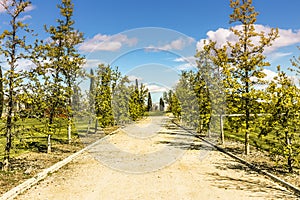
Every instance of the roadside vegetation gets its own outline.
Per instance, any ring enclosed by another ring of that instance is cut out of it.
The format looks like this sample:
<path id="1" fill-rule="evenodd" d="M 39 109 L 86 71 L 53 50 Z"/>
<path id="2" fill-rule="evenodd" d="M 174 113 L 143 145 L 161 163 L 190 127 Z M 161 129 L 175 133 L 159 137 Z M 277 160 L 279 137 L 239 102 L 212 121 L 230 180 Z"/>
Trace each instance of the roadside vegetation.
<path id="1" fill-rule="evenodd" d="M 271 81 L 267 81 L 264 69 L 270 65 L 266 60 L 264 52 L 280 36 L 276 28 L 271 28 L 269 33 L 256 31 L 255 21 L 258 14 L 252 4 L 252 0 L 244 0 L 238 1 L 230 0 L 230 6 L 233 11 L 228 20 L 235 25 L 229 30 L 234 34 L 236 39 L 235 43 L 228 42 L 224 44 L 218 44 L 214 41 L 206 41 L 202 49 L 197 51 L 195 56 L 197 60 L 197 69 L 182 72 L 179 82 L 174 90 L 167 92 L 164 96 L 169 105 L 168 110 L 184 124 L 196 128 L 200 136 L 217 135 L 218 143 L 226 147 L 226 139 L 237 141 L 244 143 L 244 154 L 251 159 L 251 149 L 259 149 L 268 153 L 267 155 L 274 161 L 272 167 L 291 173 L 295 172 L 299 173 L 300 148 L 300 117 L 299 113 L 300 99 L 299 79 L 293 79 L 281 70 L 281 66 L 277 67 L 277 75 Z M 297 76 L 299 72 L 299 58 L 292 58 L 290 69 Z M 192 104 L 190 99 L 194 100 Z"/>
<path id="2" fill-rule="evenodd" d="M 74 6 L 71 0 L 62 0 L 58 7 L 60 14 L 55 25 L 45 25 L 45 32 L 49 36 L 48 40 L 41 40 L 28 25 L 18 19 L 24 15 L 31 4 L 29 0 L 4 0 L 0 2 L 10 20 L 10 29 L 0 34 L 1 47 L 0 86 L 0 184 L 3 191 L 67 156 L 83 147 L 83 144 L 88 144 L 106 135 L 117 127 L 140 119 L 146 116 L 159 116 L 171 113 L 182 124 L 196 130 L 199 136 L 211 138 L 217 134 L 219 144 L 232 151 L 237 151 L 250 160 L 256 156 L 257 151 L 261 151 L 267 158 L 259 157 L 261 163 L 267 162 L 268 168 L 292 175 L 299 175 L 300 163 L 300 92 L 298 80 L 293 80 L 278 66 L 277 76 L 269 82 L 265 79 L 264 68 L 270 65 L 266 60 L 265 51 L 280 36 L 276 27 L 268 33 L 256 31 L 255 21 L 258 14 L 252 4 L 252 0 L 230 0 L 230 6 L 233 11 L 228 20 L 234 25 L 230 30 L 236 36 L 236 43 L 218 44 L 214 41 L 206 41 L 202 49 L 196 51 L 197 68 L 189 71 L 182 71 L 177 85 L 171 90 L 163 94 L 156 109 L 153 105 L 150 91 L 140 81 L 131 82 L 128 77 L 121 74 L 117 67 L 102 64 L 89 71 L 82 70 L 85 59 L 77 50 L 77 46 L 84 41 L 84 34 L 74 28 L 73 11 Z M 300 57 L 291 59 L 291 73 L 300 74 Z M 90 86 L 88 91 L 81 91 L 79 86 L 81 78 L 89 79 Z M 32 62 L 33 68 L 24 70 L 19 64 L 26 60 Z M 8 66 L 8 70 L 4 71 L 3 62 Z M 238 142 L 237 147 L 232 147 L 233 142 Z"/>

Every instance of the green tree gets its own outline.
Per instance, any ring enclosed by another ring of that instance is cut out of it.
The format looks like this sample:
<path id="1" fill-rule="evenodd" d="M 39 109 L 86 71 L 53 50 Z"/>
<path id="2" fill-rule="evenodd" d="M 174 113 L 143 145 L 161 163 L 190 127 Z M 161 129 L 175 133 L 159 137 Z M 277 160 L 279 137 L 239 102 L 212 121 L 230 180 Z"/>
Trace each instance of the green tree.
<path id="1" fill-rule="evenodd" d="M 114 90 L 113 91 L 113 100 L 112 107 L 113 105 L 114 118 L 117 124 L 125 124 L 125 123 L 130 121 L 129 105 L 130 95 L 130 88 L 126 85 L 130 82 L 127 76 L 123 77 L 120 77 L 117 84 L 116 85 Z"/>
<path id="2" fill-rule="evenodd" d="M 57 71 L 50 75 L 46 73 L 49 69 L 47 63 L 46 65 L 39 63 L 40 64 L 37 68 L 27 72 L 27 79 L 26 83 L 23 88 L 23 91 L 26 96 L 23 102 L 29 107 L 24 112 L 24 118 L 28 117 L 33 118 L 40 121 L 44 126 L 32 127 L 30 132 L 44 133 L 47 137 L 47 146 L 48 144 L 47 152 L 51 154 L 51 137 L 59 132 L 62 126 L 62 122 L 67 115 L 65 107 L 66 107 L 66 102 L 65 87 L 63 84 L 62 80 Z"/>
<path id="3" fill-rule="evenodd" d="M 232 27 L 230 31 L 234 34 L 237 39 L 236 43 L 227 42 L 227 44 L 219 48 L 217 48 L 215 40 L 211 42 L 203 48 L 211 55 L 211 59 L 215 65 L 219 66 L 222 70 L 222 72 L 226 77 L 226 82 L 224 83 L 225 91 L 230 98 L 239 101 L 234 104 L 237 105 L 241 105 L 241 111 L 245 116 L 240 118 L 243 120 L 242 126 L 245 133 L 245 154 L 249 154 L 250 152 L 249 138 L 251 129 L 251 120 L 250 115 L 251 111 L 255 112 L 256 111 L 251 109 L 251 103 L 258 99 L 254 86 L 261 82 L 261 80 L 265 75 L 262 71 L 264 67 L 269 65 L 269 62 L 264 61 L 265 57 L 263 53 L 266 47 L 271 46 L 272 42 L 278 37 L 278 29 L 271 29 L 270 33 L 258 32 L 255 29 L 256 18 L 258 14 L 252 5 L 252 0 L 230 0 L 230 6 L 233 10 L 233 12 L 230 16 L 230 22 L 233 23 L 237 22 L 241 24 L 241 26 Z M 258 40 L 258 43 L 253 42 Z"/>
<path id="4" fill-rule="evenodd" d="M 57 27 L 52 26 L 48 29 L 45 29 L 53 36 L 52 39 L 59 44 L 54 46 L 54 50 L 58 50 L 61 55 L 59 62 L 64 79 L 67 86 L 66 90 L 67 98 L 68 124 L 68 138 L 69 144 L 71 141 L 71 130 L 73 113 L 72 98 L 74 89 L 78 88 L 78 85 L 76 83 L 77 78 L 81 75 L 81 67 L 84 63 L 84 58 L 78 52 L 76 48 L 77 45 L 83 42 L 84 38 L 82 33 L 74 29 L 74 25 L 75 21 L 72 20 L 74 5 L 71 0 L 62 0 L 61 4 L 57 6 L 60 9 L 60 13 L 63 19 L 57 19 L 58 24 Z"/>
<path id="5" fill-rule="evenodd" d="M 18 65 L 18 61 L 21 61 L 23 59 L 27 59 L 28 57 L 25 53 L 31 49 L 31 45 L 27 45 L 27 41 L 26 34 L 33 32 L 28 29 L 28 25 L 22 22 L 19 18 L 26 10 L 31 4 L 30 1 L 22 0 L 5 0 L 0 2 L 0 4 L 4 9 L 10 20 L 8 24 L 10 30 L 4 30 L 0 36 L 1 46 L 0 50 L 0 54 L 6 58 L 9 68 L 5 73 L 2 80 L 6 86 L 5 92 L 7 96 L 7 111 L 4 123 L 5 123 L 4 127 L 6 139 L 5 150 L 3 165 L 3 170 L 8 170 L 10 165 L 10 153 L 12 146 L 12 141 L 14 128 L 18 120 L 18 113 L 15 106 L 18 104 L 18 98 L 17 94 L 20 89 L 21 84 L 22 80 L 22 75 L 17 70 Z"/>
<path id="6" fill-rule="evenodd" d="M 172 110 L 172 104 L 171 100 L 172 102 L 172 97 L 173 91 L 171 90 L 167 91 L 169 92 L 164 92 L 163 95 L 163 100 L 168 104 L 167 108 L 167 112 L 171 112 Z"/>
<path id="7" fill-rule="evenodd" d="M 88 116 L 88 128 L 87 133 L 90 133 L 90 129 L 93 119 L 93 118 L 95 115 L 95 78 L 93 69 L 90 69 L 90 74 L 88 76 L 90 79 L 90 84 L 88 94 L 87 92 L 88 108 L 86 113 Z"/>
<path id="8" fill-rule="evenodd" d="M 271 151 L 275 156 L 280 158 L 280 155 L 285 160 L 288 171 L 292 173 L 294 165 L 298 162 L 300 151 L 300 145 L 296 138 L 299 134 L 300 122 L 299 116 L 300 104 L 300 91 L 288 76 L 284 72 L 280 71 L 280 67 L 278 67 L 278 74 L 270 84 L 266 90 L 267 95 L 267 99 L 269 99 L 269 103 L 267 111 L 269 114 L 267 117 L 266 124 L 263 125 L 261 129 L 261 134 L 266 135 L 268 134 L 273 136 L 273 141 Z"/>
<path id="9" fill-rule="evenodd" d="M 101 127 L 105 127 L 113 125 L 114 119 L 113 120 L 112 101 L 112 90 L 111 86 L 112 82 L 112 70 L 109 65 L 105 66 L 104 64 L 99 64 L 97 71 L 96 69 L 95 86 L 95 108 L 96 116 Z"/>
<path id="10" fill-rule="evenodd" d="M 90 78 L 90 83 L 88 97 L 89 95 L 89 109 L 91 113 L 94 113 L 95 99 L 94 101 L 95 97 L 94 93 L 95 91 L 95 78 L 93 69 L 91 69 L 90 72 L 89 76 Z"/>
<path id="11" fill-rule="evenodd" d="M 176 86 L 175 89 L 175 96 L 173 95 L 172 101 L 171 106 L 172 104 L 172 109 L 176 114 L 177 106 L 176 100 L 177 98 L 180 104 L 181 110 L 181 111 L 180 115 L 182 120 L 182 122 L 191 127 L 196 128 L 198 127 L 199 121 L 199 108 L 196 95 L 194 88 L 195 80 L 196 76 L 194 72 L 190 70 L 191 71 L 183 71 L 181 74 L 179 81 Z"/>
<path id="12" fill-rule="evenodd" d="M 172 109 L 171 111 L 175 118 L 180 119 L 181 117 L 181 113 L 182 111 L 181 107 L 180 102 L 175 93 L 171 93 L 171 97 L 170 104 Z"/>
<path id="13" fill-rule="evenodd" d="M 145 105 L 145 102 L 147 98 L 148 90 L 143 84 L 140 84 L 140 87 L 138 81 L 136 78 L 135 82 L 135 86 L 131 86 L 130 89 L 131 92 L 129 102 L 129 112 L 132 120 L 135 121 L 141 117 L 145 115 L 144 114 L 147 108 Z"/>

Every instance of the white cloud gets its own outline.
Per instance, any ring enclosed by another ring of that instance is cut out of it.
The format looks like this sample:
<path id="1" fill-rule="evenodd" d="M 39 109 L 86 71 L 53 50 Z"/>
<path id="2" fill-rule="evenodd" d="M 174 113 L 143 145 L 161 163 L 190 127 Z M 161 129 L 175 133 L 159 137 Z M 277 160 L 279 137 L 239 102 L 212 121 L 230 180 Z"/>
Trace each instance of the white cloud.
<path id="1" fill-rule="evenodd" d="M 166 51 L 177 50 L 181 50 L 185 48 L 187 46 L 191 44 L 195 41 L 194 39 L 190 37 L 184 38 L 181 37 L 177 39 L 172 41 L 169 43 L 163 45 L 157 46 L 151 45 L 145 48 L 146 51 Z"/>
<path id="2" fill-rule="evenodd" d="M 272 46 L 265 49 L 265 53 L 271 53 L 275 51 L 280 48 L 300 43 L 300 30 L 294 31 L 290 29 L 287 30 L 283 29 L 278 29 L 280 37 L 278 38 L 274 41 Z M 228 42 L 235 43 L 238 39 L 229 29 L 219 28 L 219 29 L 215 31 L 211 31 L 207 32 L 207 38 L 205 39 L 201 39 L 201 40 L 197 42 L 197 50 L 201 50 L 206 42 L 210 40 L 218 42 L 217 43 L 217 47 L 220 47 L 224 45 Z M 270 33 L 271 29 L 270 27 L 257 24 L 255 28 L 257 32 L 263 32 L 266 34 Z M 240 25 L 233 27 L 236 29 L 242 29 L 242 25 Z M 254 44 L 259 42 L 259 38 L 258 38 L 253 41 Z"/>
<path id="3" fill-rule="evenodd" d="M 191 56 L 187 57 L 179 57 L 173 60 L 176 62 L 182 62 L 187 63 L 185 62 L 192 63 L 196 63 L 197 58 L 194 57 L 194 56 Z"/>
<path id="4" fill-rule="evenodd" d="M 83 68 L 92 68 L 96 67 L 100 64 L 104 64 L 106 63 L 98 59 L 87 59 L 85 65 L 84 63 Z"/>
<path id="5" fill-rule="evenodd" d="M 268 54 L 269 59 L 274 60 L 284 57 L 291 56 L 292 54 L 292 52 L 285 52 L 287 53 L 281 52 L 275 52 L 271 53 L 269 56 Z"/>
<path id="6" fill-rule="evenodd" d="M 182 64 L 176 67 L 178 71 L 179 70 L 188 70 L 196 67 L 197 65 L 196 60 L 197 60 L 194 56 L 190 56 L 188 57 L 181 57 L 174 59 L 175 62 L 182 63 Z"/>
<path id="7" fill-rule="evenodd" d="M 145 87 L 148 88 L 149 92 L 154 93 L 161 93 L 169 90 L 167 89 L 169 88 L 159 85 L 158 85 L 154 83 L 149 83 L 151 84 L 145 84 Z"/>
<path id="8" fill-rule="evenodd" d="M 273 71 L 267 69 L 263 69 L 263 71 L 266 75 L 263 79 L 263 80 L 268 81 L 268 82 L 273 80 L 275 76 L 276 78 L 277 74 L 277 73 Z"/>
<path id="9" fill-rule="evenodd" d="M 23 59 L 22 60 L 18 60 L 16 63 L 16 70 L 19 71 L 30 71 L 28 70 L 32 69 L 36 68 L 36 66 L 32 61 Z M 3 68 L 5 71 L 10 69 L 10 67 L 8 63 L 9 62 L 5 62 L 1 63 Z"/>
<path id="10" fill-rule="evenodd" d="M 32 19 L 32 16 L 30 15 L 26 15 L 20 18 L 18 18 L 18 21 L 24 21 L 28 19 Z"/>
<path id="11" fill-rule="evenodd" d="M 130 82 L 135 82 L 135 80 L 142 81 L 143 79 L 143 78 L 132 75 L 129 75 L 128 78 Z"/>
<path id="12" fill-rule="evenodd" d="M 25 8 L 25 12 L 28 12 L 33 10 L 37 7 L 34 5 L 30 4 L 29 6 Z"/>
<path id="13" fill-rule="evenodd" d="M 190 63 L 186 63 L 181 65 L 180 65 L 177 67 L 176 68 L 177 70 L 181 70 L 185 71 L 186 70 L 190 70 L 196 67 L 197 66 Z"/>
<path id="14" fill-rule="evenodd" d="M 31 4 L 25 8 L 24 12 L 28 12 L 33 10 L 37 7 Z M 2 13 L 6 12 L 4 7 L 1 5 L 0 6 L 0 13 Z M 12 1 L 11 0 L 7 0 L 6 3 L 6 5 L 10 5 Z M 0 0 L 0 3 L 4 3 L 4 0 Z"/>
<path id="15" fill-rule="evenodd" d="M 79 48 L 82 51 L 86 52 L 105 51 L 116 51 L 122 48 L 123 45 L 132 46 L 136 45 L 137 43 L 137 39 L 135 38 L 129 38 L 125 35 L 121 34 L 113 35 L 107 35 L 97 34 L 92 38 L 85 41 Z"/>

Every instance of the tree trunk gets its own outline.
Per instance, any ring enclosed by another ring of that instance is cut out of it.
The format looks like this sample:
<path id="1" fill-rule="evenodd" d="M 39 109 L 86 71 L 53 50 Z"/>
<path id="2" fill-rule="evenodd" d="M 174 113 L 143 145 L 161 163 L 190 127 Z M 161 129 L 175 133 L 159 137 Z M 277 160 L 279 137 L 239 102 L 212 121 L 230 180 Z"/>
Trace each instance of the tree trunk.
<path id="1" fill-rule="evenodd" d="M 90 132 L 91 120 L 91 119 L 90 117 L 89 120 L 87 130 L 87 134 L 91 133 Z"/>
<path id="2" fill-rule="evenodd" d="M 72 98 L 72 91 L 71 93 L 72 86 L 69 78 L 68 82 L 69 92 L 68 105 L 69 103 L 68 107 L 69 105 L 68 120 L 68 142 L 70 145 L 72 141 L 71 130 L 73 114 L 72 111 L 73 113 L 72 103 L 73 105 Z"/>
<path id="3" fill-rule="evenodd" d="M 221 145 L 224 146 L 225 144 L 224 134 L 223 125 L 223 116 L 224 115 L 220 114 L 220 133 Z"/>
<path id="4" fill-rule="evenodd" d="M 210 138 L 211 137 L 211 133 L 210 128 L 209 126 L 207 133 L 207 137 Z"/>
<path id="5" fill-rule="evenodd" d="M 95 125 L 95 132 L 94 133 L 96 134 L 98 130 L 98 118 L 96 118 Z"/>
<path id="6" fill-rule="evenodd" d="M 7 172 L 10 166 L 10 152 L 12 145 L 12 122 L 13 104 L 13 89 L 12 87 L 13 83 L 12 78 L 10 78 L 9 83 L 9 95 L 8 106 L 8 110 L 6 122 L 6 141 L 4 159 L 3 164 L 3 170 Z"/>
<path id="7" fill-rule="evenodd" d="M 51 145 L 51 134 L 48 134 L 47 141 L 47 153 L 51 153 L 52 150 Z"/>
<path id="8" fill-rule="evenodd" d="M 247 70 L 245 75 L 246 77 L 246 100 L 245 105 L 246 117 L 245 122 L 246 126 L 245 129 L 246 127 L 245 134 L 245 154 L 248 155 L 250 154 L 250 149 L 249 138 L 250 132 L 249 134 L 249 129 L 250 113 L 250 108 L 249 106 L 250 102 L 248 94 L 249 96 L 249 82 L 248 82 L 249 77 L 249 73 Z"/>
<path id="9" fill-rule="evenodd" d="M 3 79 L 2 68 L 0 65 L 0 118 L 2 117 L 4 105 L 4 98 L 3 83 Z"/>
<path id="10" fill-rule="evenodd" d="M 290 173 L 293 172 L 293 165 L 292 167 L 293 161 L 292 155 L 291 138 L 289 136 L 288 132 L 285 133 L 286 140 L 286 144 L 288 148 L 288 157 L 287 161 L 288 169 Z"/>
<path id="11" fill-rule="evenodd" d="M 11 130 L 7 130 L 6 133 L 6 141 L 5 152 L 3 164 L 3 169 L 4 171 L 8 171 L 10 167 L 10 153 L 12 141 L 12 137 Z"/>
<path id="12" fill-rule="evenodd" d="M 68 119 L 68 143 L 71 144 L 72 140 L 72 139 L 71 136 L 72 138 L 71 133 L 71 119 Z"/>

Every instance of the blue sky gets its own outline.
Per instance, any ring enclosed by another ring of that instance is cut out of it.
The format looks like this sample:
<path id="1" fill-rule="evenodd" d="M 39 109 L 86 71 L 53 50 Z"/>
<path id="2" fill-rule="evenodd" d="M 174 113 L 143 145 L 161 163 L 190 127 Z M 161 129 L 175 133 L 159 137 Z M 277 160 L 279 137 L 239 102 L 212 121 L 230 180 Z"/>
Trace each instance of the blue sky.
<path id="1" fill-rule="evenodd" d="M 183 69 L 188 69 L 195 62 L 192 58 L 204 39 L 215 39 L 221 43 L 230 38 L 228 28 L 237 24 L 229 24 L 229 15 L 232 11 L 229 6 L 229 0 L 217 0 L 213 1 L 195 0 L 178 1 L 174 0 L 154 0 L 150 1 L 142 0 L 73 0 L 75 7 L 74 13 L 75 27 L 85 34 L 86 41 L 79 48 L 80 52 L 87 57 L 86 69 L 94 67 L 101 62 L 119 66 L 122 73 L 145 82 L 154 93 L 157 92 L 156 99 L 164 88 L 169 88 L 176 83 L 176 73 L 159 73 L 158 66 L 166 71 L 178 72 Z M 277 65 L 282 65 L 285 70 L 290 64 L 289 60 L 294 56 L 299 56 L 300 52 L 297 48 L 300 44 L 300 0 L 294 0 L 284 1 L 280 0 L 254 0 L 253 4 L 259 13 L 257 20 L 257 29 L 268 31 L 269 27 L 279 28 L 282 37 L 266 52 L 267 59 L 271 62 L 271 66 L 266 68 L 269 79 L 273 76 Z M 40 39 L 49 37 L 44 33 L 43 24 L 56 25 L 55 21 L 59 16 L 59 11 L 56 7 L 60 0 L 32 0 L 33 8 L 23 15 L 24 19 L 38 34 Z M 4 14 L 1 14 L 0 32 L 5 29 L 7 20 Z M 149 72 L 151 68 L 158 71 L 154 74 Z M 139 73 L 144 68 L 144 74 Z"/>

